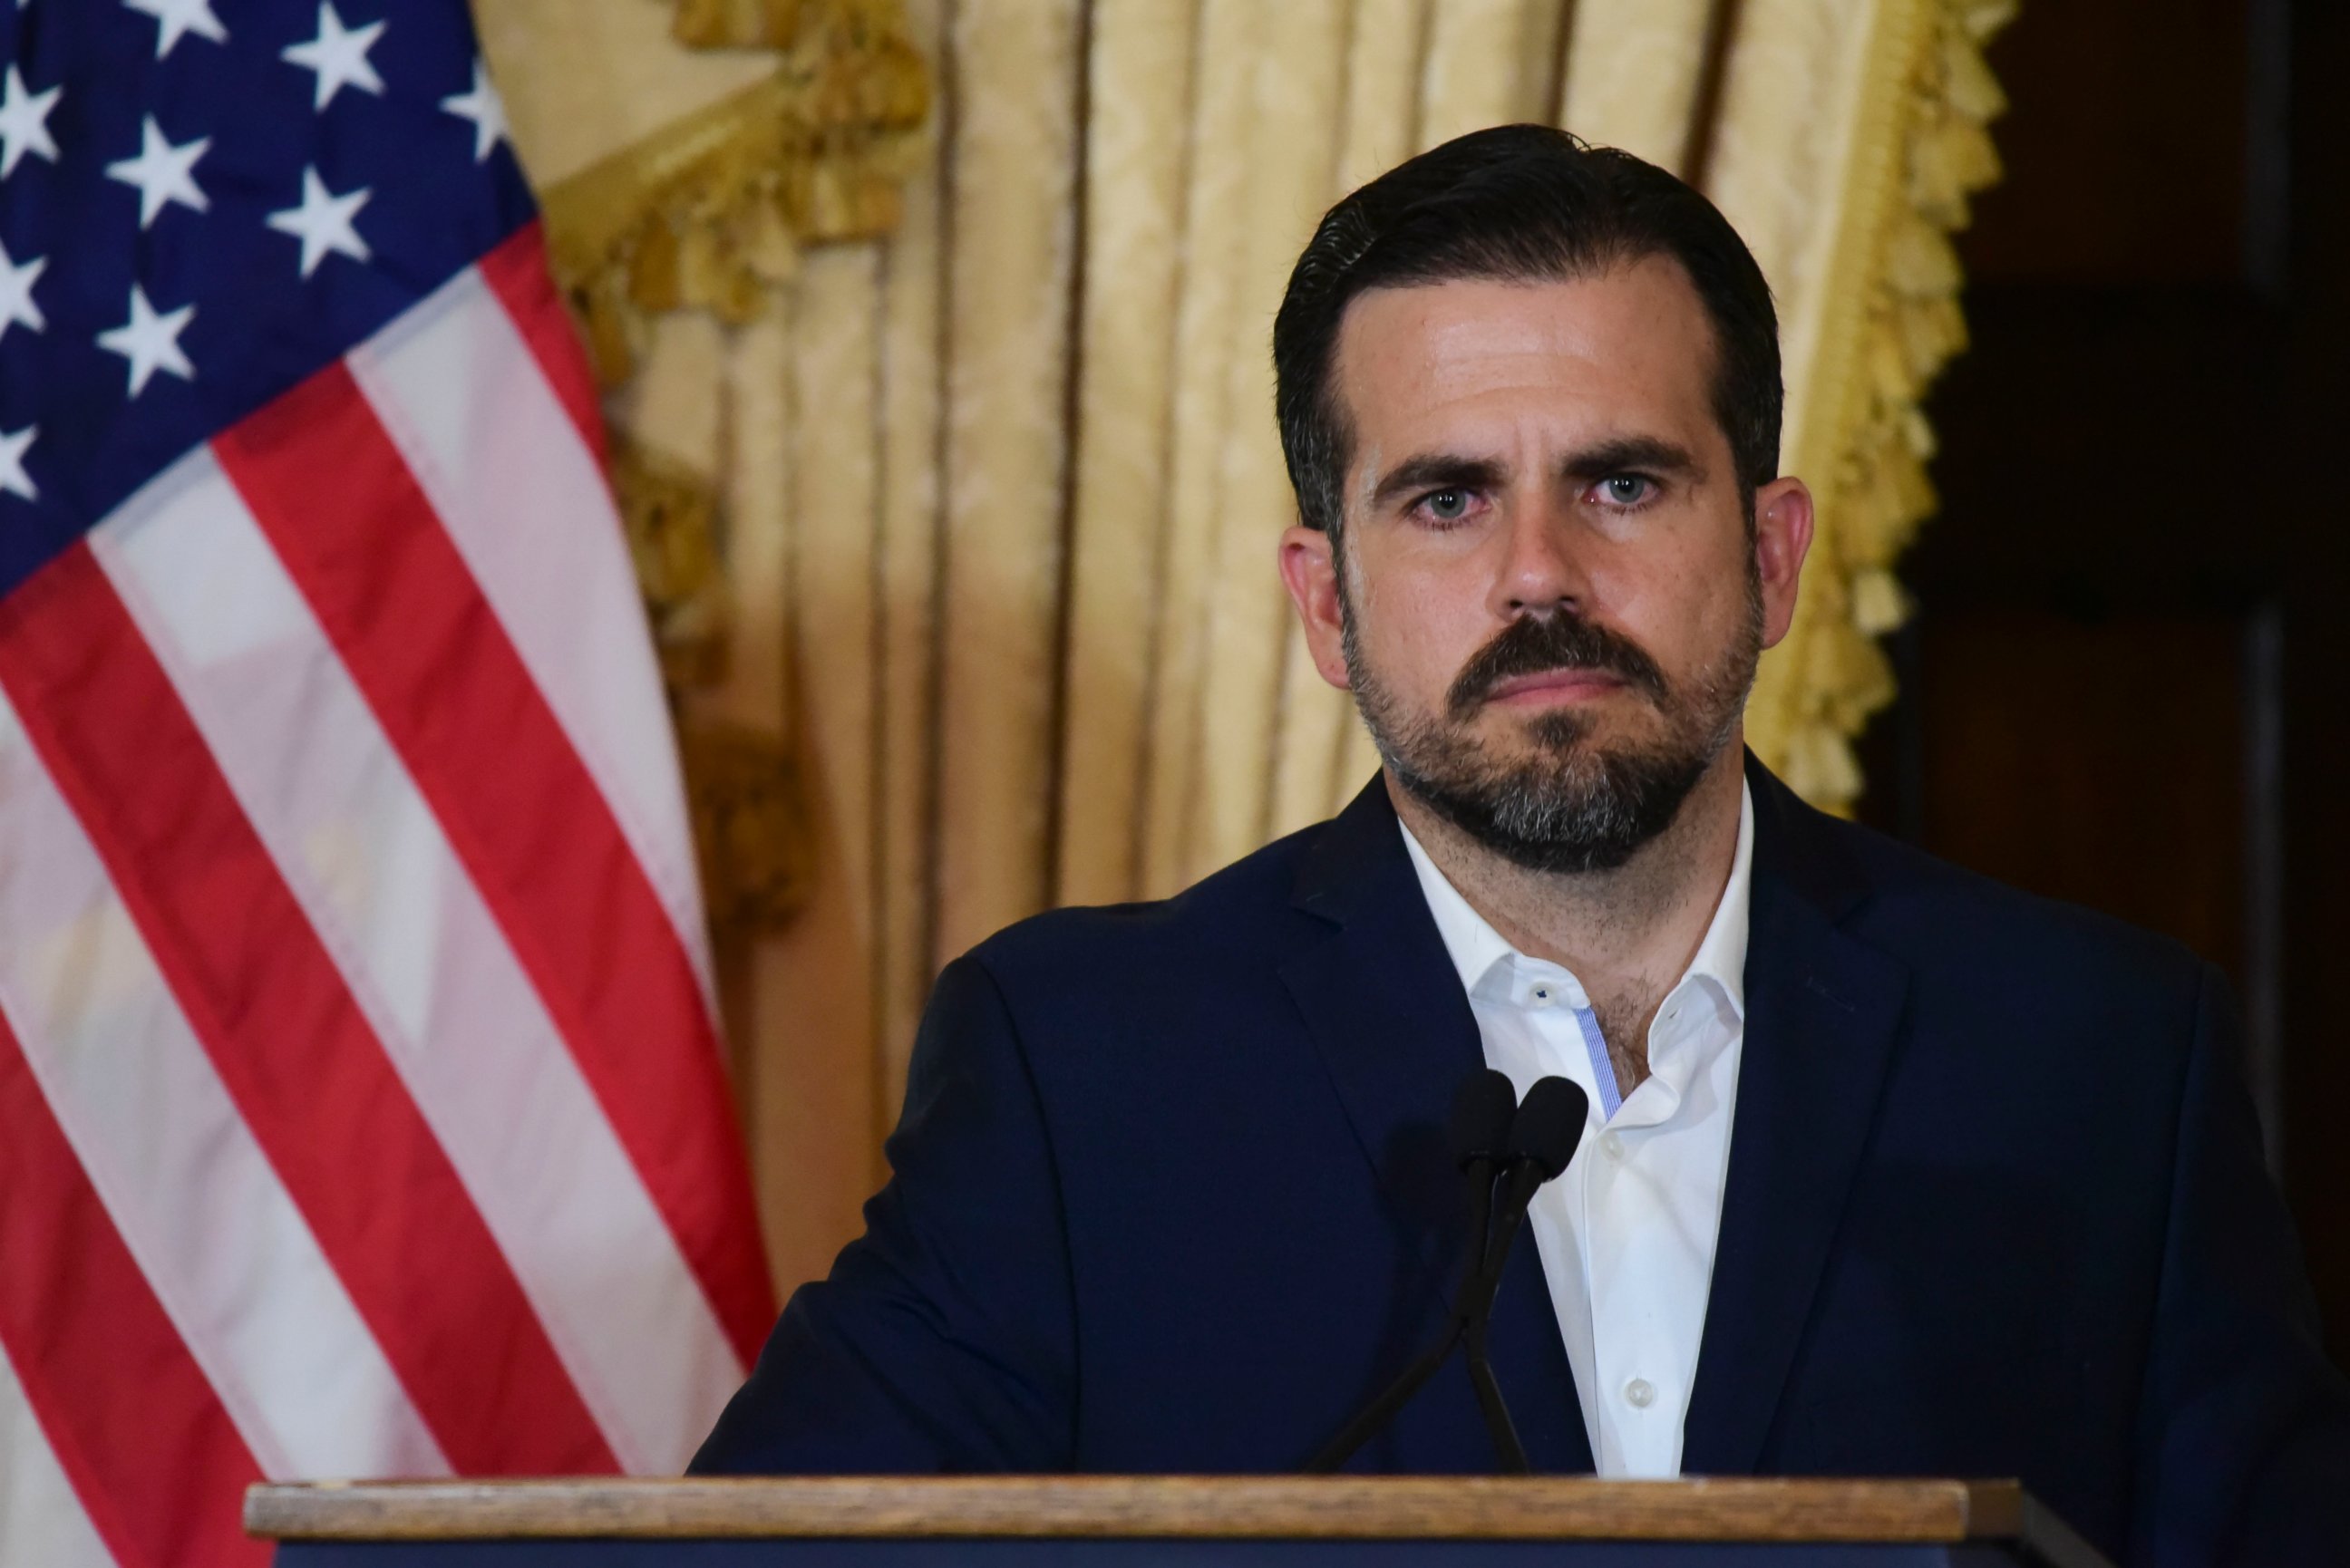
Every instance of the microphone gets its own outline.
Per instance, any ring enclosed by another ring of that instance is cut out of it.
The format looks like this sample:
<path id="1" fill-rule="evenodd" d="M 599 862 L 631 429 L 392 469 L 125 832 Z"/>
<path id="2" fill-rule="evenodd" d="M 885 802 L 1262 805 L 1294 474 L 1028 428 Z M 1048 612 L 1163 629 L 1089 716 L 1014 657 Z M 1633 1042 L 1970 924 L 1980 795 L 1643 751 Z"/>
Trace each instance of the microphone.
<path id="1" fill-rule="evenodd" d="M 1508 1142 L 1509 1180 L 1489 1244 L 1482 1245 L 1482 1269 L 1462 1296 L 1461 1336 L 1466 1341 L 1469 1369 L 1484 1420 L 1505 1470 L 1524 1474 L 1530 1468 L 1487 1355 L 1487 1326 L 1511 1244 L 1538 1187 L 1563 1172 L 1572 1158 L 1586 1126 L 1588 1096 L 1570 1080 L 1553 1076 L 1536 1081 L 1512 1119 Z"/>
<path id="2" fill-rule="evenodd" d="M 1488 1241 L 1494 1179 L 1509 1159 L 1510 1133 L 1518 1109 L 1514 1088 L 1506 1075 L 1489 1067 L 1471 1074 L 1460 1086 L 1448 1127 L 1448 1141 L 1458 1167 L 1467 1179 L 1471 1211 L 1471 1275 L 1462 1282 L 1464 1292 L 1480 1269 Z"/>
<path id="3" fill-rule="evenodd" d="M 1444 1336 L 1357 1415 L 1305 1467 L 1309 1474 L 1336 1470 L 1425 1384 L 1464 1338 L 1471 1340 L 1471 1376 L 1490 1432 L 1505 1466 L 1523 1473 L 1528 1467 L 1483 1350 L 1484 1328 L 1511 1237 L 1538 1186 L 1565 1168 L 1582 1133 L 1587 1097 L 1566 1079 L 1546 1078 L 1534 1085 L 1522 1107 L 1505 1074 L 1486 1067 L 1471 1074 L 1458 1089 L 1448 1129 L 1451 1150 L 1467 1180 L 1471 1208 L 1471 1243 L 1453 1314 Z M 1493 1196 L 1500 1175 L 1509 1178 L 1496 1227 Z"/>

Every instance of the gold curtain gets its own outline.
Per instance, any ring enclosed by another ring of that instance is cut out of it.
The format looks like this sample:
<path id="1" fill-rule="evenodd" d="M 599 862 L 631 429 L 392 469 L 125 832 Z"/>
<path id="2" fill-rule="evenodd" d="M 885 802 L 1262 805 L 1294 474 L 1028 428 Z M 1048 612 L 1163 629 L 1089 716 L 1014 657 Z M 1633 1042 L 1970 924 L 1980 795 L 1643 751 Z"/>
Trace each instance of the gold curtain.
<path id="1" fill-rule="evenodd" d="M 871 620 L 876 597 L 857 567 L 883 537 L 928 551 L 932 511 L 927 492 L 880 498 L 883 472 L 927 483 L 935 443 L 863 423 L 850 441 L 811 412 L 877 396 L 878 280 L 892 263 L 864 240 L 898 223 L 901 177 L 930 167 L 919 136 L 929 110 L 929 66 L 897 0 L 473 0 L 475 20 L 545 214 L 551 259 L 607 384 L 616 481 L 671 691 L 697 821 L 735 1075 L 773 1257 L 783 1279 L 797 1278 L 829 1249 L 869 1184 L 882 1086 L 871 998 L 846 977 L 868 972 L 873 855 L 809 777 L 809 758 L 845 756 L 872 716 L 819 660 L 823 701 L 808 700 L 801 639 L 832 648 Z M 887 428 L 916 432 L 931 416 L 912 407 Z M 892 711 L 922 706 L 906 688 Z"/>
<path id="2" fill-rule="evenodd" d="M 733 322 L 683 313 L 640 323 L 637 376 L 613 404 L 617 422 L 685 473 L 710 476 L 722 509 L 730 621 L 723 676 L 687 698 L 689 713 L 791 736 L 816 832 L 806 905 L 778 930 L 720 929 L 721 966 L 770 1239 L 784 1283 L 822 1271 L 876 1179 L 916 1020 L 936 966 L 1003 924 L 1054 903 L 1159 896 L 1342 803 L 1376 766 L 1362 728 L 1306 663 L 1272 568 L 1274 540 L 1293 513 L 1271 415 L 1269 328 L 1289 264 L 1332 199 L 1419 148 L 1487 123 L 1542 119 L 1698 178 L 1752 244 L 1779 297 L 1790 380 L 1786 467 L 1814 482 L 1823 519 L 1794 635 L 1766 659 L 1750 724 L 1757 749 L 1812 799 L 1841 806 L 1858 791 L 1848 738 L 1890 688 L 1874 638 L 1903 613 L 1890 563 L 1928 508 L 1919 391 L 1962 337 L 1948 234 L 1996 167 L 1983 127 L 2000 103 L 1978 50 L 2012 0 L 902 0 L 888 23 L 932 70 L 932 110 L 885 239 L 816 247 Z"/>

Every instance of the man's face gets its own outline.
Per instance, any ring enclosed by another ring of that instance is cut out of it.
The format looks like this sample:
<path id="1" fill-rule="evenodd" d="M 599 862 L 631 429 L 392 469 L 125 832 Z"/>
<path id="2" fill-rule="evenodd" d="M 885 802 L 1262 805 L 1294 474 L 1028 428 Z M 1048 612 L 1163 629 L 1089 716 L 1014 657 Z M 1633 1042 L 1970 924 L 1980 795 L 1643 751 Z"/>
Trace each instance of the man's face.
<path id="1" fill-rule="evenodd" d="M 1334 385 L 1355 436 L 1345 483 L 1343 582 L 1325 535 L 1295 528 L 1284 540 L 1283 570 L 1325 678 L 1352 689 L 1390 767 L 1405 788 L 1499 852 L 1541 870 L 1578 871 L 1617 866 L 1671 820 L 1685 795 L 1741 736 L 1740 716 L 1760 649 L 1784 635 L 1812 517 L 1801 483 L 1782 479 L 1760 491 L 1750 536 L 1729 444 L 1710 400 L 1717 351 L 1703 306 L 1677 263 L 1650 259 L 1571 282 L 1461 282 L 1369 291 L 1351 304 L 1339 333 Z"/>

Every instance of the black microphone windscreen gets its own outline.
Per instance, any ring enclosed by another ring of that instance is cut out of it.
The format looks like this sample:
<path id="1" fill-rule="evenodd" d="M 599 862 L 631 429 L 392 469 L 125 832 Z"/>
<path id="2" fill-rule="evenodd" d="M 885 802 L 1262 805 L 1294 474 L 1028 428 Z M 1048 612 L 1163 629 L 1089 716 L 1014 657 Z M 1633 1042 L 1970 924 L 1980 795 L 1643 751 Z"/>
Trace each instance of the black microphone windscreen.
<path id="1" fill-rule="evenodd" d="M 1567 1168 L 1585 1129 L 1589 1097 L 1579 1086 L 1564 1077 L 1551 1076 L 1537 1080 L 1517 1109 L 1509 1131 L 1510 1153 L 1528 1158 L 1541 1172 L 1544 1181 L 1555 1178 Z"/>
<path id="2" fill-rule="evenodd" d="M 1463 1081 L 1456 1094 L 1449 1126 L 1449 1143 L 1457 1164 L 1464 1169 L 1477 1158 L 1501 1158 L 1507 1151 L 1513 1121 L 1518 1108 L 1514 1088 L 1506 1075 L 1489 1067 L 1478 1069 Z"/>

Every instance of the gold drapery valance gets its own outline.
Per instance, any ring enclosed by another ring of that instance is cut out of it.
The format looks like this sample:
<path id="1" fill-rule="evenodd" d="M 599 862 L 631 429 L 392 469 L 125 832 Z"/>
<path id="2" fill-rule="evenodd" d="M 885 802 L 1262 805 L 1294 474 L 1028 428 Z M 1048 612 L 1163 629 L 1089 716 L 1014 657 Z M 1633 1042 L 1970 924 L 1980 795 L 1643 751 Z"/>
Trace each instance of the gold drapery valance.
<path id="1" fill-rule="evenodd" d="M 785 20 L 794 26 L 770 74 L 554 182 L 542 192 L 554 268 L 584 326 L 595 361 L 608 385 L 628 379 L 645 316 L 682 308 L 707 308 L 730 324 L 745 324 L 769 308 L 769 291 L 789 281 L 806 244 L 878 237 L 892 228 L 899 213 L 899 182 L 911 162 L 910 142 L 928 109 L 927 70 L 887 8 L 867 4 L 744 7 L 740 26 L 726 27 L 729 7 L 687 2 L 681 8 L 678 34 L 694 46 L 761 44 Z"/>
<path id="2" fill-rule="evenodd" d="M 1731 82 L 1708 187 L 1753 244 L 1749 218 L 1774 242 L 1763 255 L 1786 317 L 1791 413 L 1782 464 L 1813 482 L 1821 506 L 1822 534 L 1804 577 L 1798 620 L 1787 642 L 1765 660 L 1748 720 L 1756 750 L 1807 799 L 1846 810 L 1864 787 L 1850 741 L 1895 692 L 1891 670 L 1877 639 L 1905 619 L 1908 609 L 1892 566 L 1936 503 L 1926 472 L 1934 441 L 1920 404 L 1929 384 L 1967 339 L 1959 301 L 1962 275 L 1949 236 L 1967 222 L 1969 197 L 2000 173 L 1988 127 L 2005 103 L 1981 50 L 2014 15 L 2014 0 L 1879 0 L 1856 7 L 1850 44 L 1816 32 L 1809 67 L 1832 67 L 1839 52 L 1849 61 L 1840 180 L 1825 188 L 1812 213 L 1761 215 L 1784 196 L 1785 165 L 1796 143 L 1821 140 L 1815 104 L 1788 108 L 1783 82 L 1752 79 L 1793 61 L 1783 57 Z M 1806 5 L 1755 3 L 1762 12 L 1800 13 Z"/>

